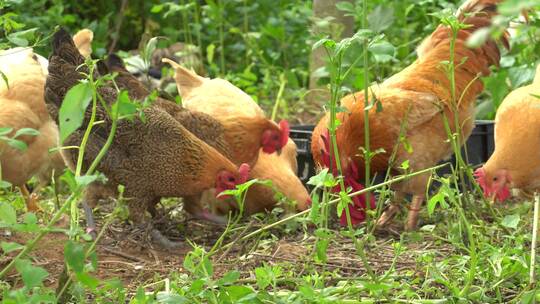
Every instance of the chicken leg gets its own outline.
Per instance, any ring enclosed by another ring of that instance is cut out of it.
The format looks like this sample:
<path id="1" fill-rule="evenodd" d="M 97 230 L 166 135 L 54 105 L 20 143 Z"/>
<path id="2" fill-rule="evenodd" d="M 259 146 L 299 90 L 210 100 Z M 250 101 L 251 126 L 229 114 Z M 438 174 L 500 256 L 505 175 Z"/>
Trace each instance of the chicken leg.
<path id="1" fill-rule="evenodd" d="M 36 203 L 39 199 L 39 195 L 38 194 L 34 192 L 30 193 L 27 188 L 26 185 L 22 184 L 24 185 L 19 186 L 19 188 L 26 202 L 26 206 L 28 211 L 31 212 L 37 212 L 42 210 L 38 204 Z"/>
<path id="2" fill-rule="evenodd" d="M 419 211 L 421 210 L 422 204 L 424 200 L 424 195 L 413 195 L 412 201 L 410 206 L 406 224 L 405 225 L 405 230 L 407 231 L 411 231 L 416 229 L 417 227 Z"/>
<path id="3" fill-rule="evenodd" d="M 97 237 L 97 226 L 96 226 L 94 218 L 92 209 L 88 203 L 86 199 L 83 199 L 81 203 L 82 206 L 85 214 L 86 226 L 86 233 L 88 233 L 92 238 L 94 241 Z"/>
<path id="4" fill-rule="evenodd" d="M 152 218 L 147 216 L 146 211 L 153 208 L 149 206 L 155 206 L 159 202 L 159 198 L 145 197 L 135 197 L 128 200 L 129 218 L 135 223 L 139 223 L 139 226 L 150 235 L 152 241 L 156 243 L 163 248 L 171 251 L 175 249 L 181 248 L 185 246 L 185 242 L 174 242 L 170 240 L 164 235 L 156 228 L 154 226 L 152 222 Z"/>

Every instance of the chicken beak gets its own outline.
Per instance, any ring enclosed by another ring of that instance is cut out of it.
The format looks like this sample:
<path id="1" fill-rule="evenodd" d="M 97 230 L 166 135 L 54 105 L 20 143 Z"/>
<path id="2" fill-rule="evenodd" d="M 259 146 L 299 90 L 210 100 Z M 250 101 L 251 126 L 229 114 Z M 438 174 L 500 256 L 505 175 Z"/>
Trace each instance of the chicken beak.
<path id="1" fill-rule="evenodd" d="M 281 147 L 280 149 L 277 149 L 276 152 L 278 156 L 280 156 L 282 152 L 282 151 Z"/>

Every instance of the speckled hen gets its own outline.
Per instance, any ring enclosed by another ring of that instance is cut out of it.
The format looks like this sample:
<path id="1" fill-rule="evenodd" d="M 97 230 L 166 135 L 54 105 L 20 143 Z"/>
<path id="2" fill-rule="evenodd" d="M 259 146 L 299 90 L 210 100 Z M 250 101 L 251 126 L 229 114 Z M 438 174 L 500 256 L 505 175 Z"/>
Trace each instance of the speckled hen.
<path id="1" fill-rule="evenodd" d="M 249 165 L 243 165 L 239 168 L 216 150 L 199 139 L 182 126 L 172 115 L 158 105 L 154 105 L 144 109 L 145 122 L 139 119 L 133 121 L 123 120 L 119 121 L 118 128 L 111 146 L 98 166 L 98 170 L 104 173 L 113 187 L 119 184 L 124 185 L 131 219 L 136 223 L 144 225 L 150 230 L 155 240 L 165 247 L 173 247 L 171 242 L 165 239 L 160 232 L 153 228 L 145 211 L 152 210 L 162 197 L 179 197 L 198 194 L 209 188 L 228 189 L 246 180 L 249 169 Z M 51 109 L 51 114 L 58 113 L 53 108 L 59 108 L 67 91 L 85 77 L 80 72 L 89 72 L 85 66 L 79 66 L 85 61 L 75 47 L 72 39 L 65 30 L 61 29 L 52 37 L 52 51 L 49 61 L 49 74 L 45 87 L 45 99 Z M 98 104 L 96 118 L 104 123 L 95 126 L 89 138 L 83 163 L 85 168 L 95 159 L 111 130 L 111 120 L 102 106 Z M 116 100 L 117 92 L 113 86 L 104 86 L 99 89 L 99 93 L 107 103 L 111 104 Z M 69 136 L 63 144 L 79 146 L 85 130 L 81 128 Z M 69 167 L 73 169 L 77 156 L 77 150 L 63 150 L 65 160 Z M 86 112 L 83 127 L 88 124 L 91 111 L 90 107 Z"/>

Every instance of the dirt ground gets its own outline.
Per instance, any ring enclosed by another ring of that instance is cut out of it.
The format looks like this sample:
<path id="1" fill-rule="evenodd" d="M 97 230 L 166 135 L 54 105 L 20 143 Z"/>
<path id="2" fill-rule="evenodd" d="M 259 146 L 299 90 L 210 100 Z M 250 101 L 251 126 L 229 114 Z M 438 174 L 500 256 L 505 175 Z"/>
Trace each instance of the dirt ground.
<path id="1" fill-rule="evenodd" d="M 283 226 L 244 242 L 237 241 L 228 249 L 220 250 L 212 257 L 216 278 L 231 270 L 241 271 L 241 279 L 247 282 L 254 279 L 253 272 L 255 268 L 266 264 L 273 265 L 278 264 L 286 270 L 294 271 L 296 277 L 300 277 L 314 267 L 337 273 L 342 278 L 354 278 L 366 272 L 356 253 L 354 245 L 349 238 L 336 234 L 328 249 L 328 262 L 324 264 L 315 262 L 312 255 L 315 245 L 315 238 L 312 231 L 305 231 L 301 228 L 289 233 L 283 232 Z M 124 221 L 115 219 L 106 229 L 96 248 L 98 259 L 98 271 L 92 274 L 101 280 L 116 278 L 120 279 L 128 290 L 133 291 L 139 286 L 155 282 L 157 277 L 165 278 L 172 272 L 182 273 L 184 256 L 193 248 L 185 241 L 185 247 L 169 251 L 160 248 L 152 243 L 143 231 Z M 173 241 L 184 241 L 188 239 L 208 249 L 216 242 L 225 228 L 188 218 L 177 220 L 163 219 L 155 225 Z M 58 279 L 63 269 L 64 244 L 68 238 L 64 233 L 56 232 L 47 234 L 29 256 L 36 266 L 44 267 L 50 274 L 45 283 L 49 287 L 56 288 Z M 406 249 L 396 260 L 395 268 L 398 273 L 405 273 L 409 276 L 422 276 L 417 267 L 416 257 L 432 250 L 436 260 L 447 255 L 452 251 L 451 247 L 435 240 L 424 240 L 416 244 L 408 244 Z M 395 234 L 388 233 L 391 229 L 377 236 L 376 244 L 366 250 L 371 267 L 378 273 L 383 273 L 390 268 L 395 255 L 393 244 L 396 240 Z M 233 233 L 225 240 L 225 244 L 261 227 L 261 223 L 253 219 L 242 224 L 250 229 L 239 229 L 239 233 Z M 1 233 L 0 241 L 16 242 L 23 244 L 30 239 L 31 235 L 20 233 L 9 234 Z M 6 278 L 8 282 L 16 286 L 20 285 L 18 274 L 14 271 Z M 6 266 L 15 254 L 11 254 L 0 259 L 0 268 Z M 105 221 L 103 215 L 96 216 L 99 231 Z M 65 222 L 58 225 L 68 228 Z"/>

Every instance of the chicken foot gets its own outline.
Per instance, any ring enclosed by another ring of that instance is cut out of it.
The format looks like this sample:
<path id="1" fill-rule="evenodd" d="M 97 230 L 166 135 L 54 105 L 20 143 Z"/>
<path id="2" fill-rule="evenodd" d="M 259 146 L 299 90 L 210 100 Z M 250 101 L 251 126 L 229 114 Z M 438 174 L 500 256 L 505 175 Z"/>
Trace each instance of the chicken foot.
<path id="1" fill-rule="evenodd" d="M 185 246 L 185 242 L 175 242 L 170 240 L 160 231 L 156 228 L 152 222 L 153 217 L 148 217 L 146 214 L 147 210 L 150 213 L 156 213 L 155 206 L 159 201 L 159 198 L 150 198 L 146 197 L 144 198 L 136 198 L 128 199 L 128 206 L 130 219 L 135 223 L 140 223 L 140 227 L 151 237 L 151 240 L 163 248 L 171 251 L 175 249 L 182 248 Z"/>
<path id="2" fill-rule="evenodd" d="M 396 192 L 390 206 L 385 210 L 377 221 L 376 226 L 380 228 L 381 227 L 385 226 L 401 209 L 401 204 L 403 203 L 404 199 L 404 194 L 400 192 L 396 191 Z"/>
<path id="3" fill-rule="evenodd" d="M 417 227 L 419 212 L 421 210 L 422 204 L 424 200 L 424 195 L 413 195 L 407 219 L 405 226 L 405 230 L 407 231 L 411 231 L 416 229 Z"/>

